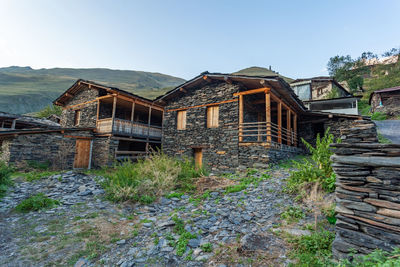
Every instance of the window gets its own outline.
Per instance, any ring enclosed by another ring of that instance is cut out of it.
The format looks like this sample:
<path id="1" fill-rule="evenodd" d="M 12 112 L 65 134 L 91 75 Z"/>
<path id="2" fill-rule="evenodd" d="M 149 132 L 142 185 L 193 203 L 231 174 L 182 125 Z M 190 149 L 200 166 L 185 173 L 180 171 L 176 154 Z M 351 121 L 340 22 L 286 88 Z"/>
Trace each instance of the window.
<path id="1" fill-rule="evenodd" d="M 219 106 L 212 106 L 207 108 L 207 128 L 213 128 L 218 127 L 219 115 Z"/>
<path id="2" fill-rule="evenodd" d="M 81 112 L 80 110 L 75 110 L 74 121 L 74 126 L 78 126 L 80 122 Z"/>
<path id="3" fill-rule="evenodd" d="M 187 111 L 185 110 L 183 111 L 178 111 L 177 114 L 177 129 L 180 130 L 185 130 L 186 128 L 186 113 Z"/>

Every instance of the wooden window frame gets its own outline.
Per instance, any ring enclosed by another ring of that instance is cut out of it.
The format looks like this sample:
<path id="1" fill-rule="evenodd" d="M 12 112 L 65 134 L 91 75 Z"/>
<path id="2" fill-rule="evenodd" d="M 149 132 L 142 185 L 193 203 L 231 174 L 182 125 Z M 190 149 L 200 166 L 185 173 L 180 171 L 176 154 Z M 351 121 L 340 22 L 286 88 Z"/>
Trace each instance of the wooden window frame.
<path id="1" fill-rule="evenodd" d="M 213 105 L 215 106 L 211 106 L 207 107 L 207 128 L 218 128 L 219 126 L 219 105 Z"/>
<path id="2" fill-rule="evenodd" d="M 187 110 L 179 110 L 181 111 L 177 111 L 176 121 L 177 123 L 177 130 L 186 130 L 187 120 Z"/>
<path id="3" fill-rule="evenodd" d="M 80 125 L 81 115 L 81 110 L 79 109 L 77 110 L 75 110 L 74 117 L 74 126 L 78 126 Z"/>

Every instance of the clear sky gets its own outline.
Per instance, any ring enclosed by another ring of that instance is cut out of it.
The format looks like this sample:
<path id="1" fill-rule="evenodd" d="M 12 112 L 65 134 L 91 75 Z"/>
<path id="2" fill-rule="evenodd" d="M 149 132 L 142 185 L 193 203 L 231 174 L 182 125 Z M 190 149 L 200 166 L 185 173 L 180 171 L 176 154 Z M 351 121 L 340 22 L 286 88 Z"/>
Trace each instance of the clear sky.
<path id="1" fill-rule="evenodd" d="M 295 78 L 326 75 L 326 64 L 331 56 L 349 54 L 355 58 L 365 51 L 380 53 L 400 45 L 400 0 L 364 0 L 266 1 L 203 0 L 199 1 L 185 0 L 136 1 L 112 0 L 0 0 L 0 67 L 14 65 L 38 68 L 63 67 L 85 68 L 98 67 L 159 72 L 189 79 L 204 71 L 229 73 L 249 66 L 271 67 L 284 75 Z"/>

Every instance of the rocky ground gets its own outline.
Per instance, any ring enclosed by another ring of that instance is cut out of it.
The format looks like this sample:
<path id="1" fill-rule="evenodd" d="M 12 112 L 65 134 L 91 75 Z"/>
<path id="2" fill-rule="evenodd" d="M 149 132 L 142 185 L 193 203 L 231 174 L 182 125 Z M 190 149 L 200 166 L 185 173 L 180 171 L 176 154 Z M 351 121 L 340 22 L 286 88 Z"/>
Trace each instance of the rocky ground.
<path id="1" fill-rule="evenodd" d="M 116 204 L 105 199 L 104 192 L 98 184 L 99 177 L 71 172 L 55 175 L 33 182 L 17 181 L 0 203 L 0 266 L 7 266 L 125 266 L 240 266 L 259 265 L 283 266 L 288 264 L 286 243 L 273 230 L 280 226 L 280 215 L 283 210 L 293 204 L 292 198 L 282 192 L 284 180 L 288 175 L 288 169 L 274 169 L 269 171 L 270 177 L 239 192 L 227 193 L 222 188 L 199 196 L 186 195 L 169 198 L 163 197 L 157 202 L 149 205 L 124 203 Z M 18 213 L 13 209 L 23 199 L 40 191 L 54 199 L 60 200 L 61 205 L 48 210 L 26 213 Z M 179 244 L 186 242 L 184 237 L 174 231 L 179 223 L 192 235 L 187 239 L 188 244 L 182 256 L 178 255 Z M 261 177 L 264 172 L 259 172 L 252 175 Z"/>

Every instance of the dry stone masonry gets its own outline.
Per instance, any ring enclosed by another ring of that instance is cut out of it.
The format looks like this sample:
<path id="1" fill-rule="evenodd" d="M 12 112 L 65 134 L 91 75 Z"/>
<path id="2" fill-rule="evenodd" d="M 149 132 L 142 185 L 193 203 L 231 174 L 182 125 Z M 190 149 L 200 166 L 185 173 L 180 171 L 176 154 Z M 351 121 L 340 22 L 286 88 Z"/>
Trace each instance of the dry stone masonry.
<path id="1" fill-rule="evenodd" d="M 400 246 L 400 144 L 382 144 L 378 143 L 375 123 L 370 121 L 360 120 L 354 122 L 351 128 L 341 130 L 342 143 L 332 145 L 335 149 L 335 153 L 332 157 L 334 171 L 337 175 L 336 192 L 337 209 L 336 237 L 332 247 L 334 255 L 338 258 L 343 258 L 354 249 L 359 254 L 366 254 L 378 248 L 389 251 L 396 247 Z"/>

